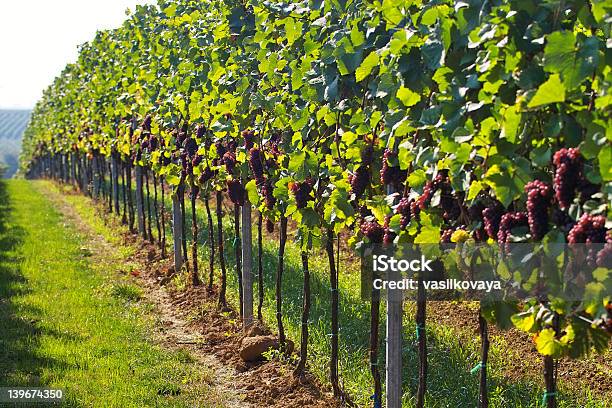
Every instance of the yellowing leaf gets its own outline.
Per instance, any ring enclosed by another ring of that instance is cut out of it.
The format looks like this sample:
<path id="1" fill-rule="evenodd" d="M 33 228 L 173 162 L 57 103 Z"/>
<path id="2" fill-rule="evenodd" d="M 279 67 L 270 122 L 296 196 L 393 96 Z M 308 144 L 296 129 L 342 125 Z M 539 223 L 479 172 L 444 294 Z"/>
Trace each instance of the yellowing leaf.
<path id="1" fill-rule="evenodd" d="M 535 342 L 537 351 L 543 355 L 556 357 L 560 356 L 563 350 L 563 347 L 559 340 L 555 338 L 555 330 L 548 328 L 542 330 L 537 336 Z"/>
<path id="2" fill-rule="evenodd" d="M 531 331 L 535 324 L 535 319 L 533 314 L 529 312 L 524 312 L 511 316 L 511 320 L 514 326 L 520 330 L 527 332 Z"/>

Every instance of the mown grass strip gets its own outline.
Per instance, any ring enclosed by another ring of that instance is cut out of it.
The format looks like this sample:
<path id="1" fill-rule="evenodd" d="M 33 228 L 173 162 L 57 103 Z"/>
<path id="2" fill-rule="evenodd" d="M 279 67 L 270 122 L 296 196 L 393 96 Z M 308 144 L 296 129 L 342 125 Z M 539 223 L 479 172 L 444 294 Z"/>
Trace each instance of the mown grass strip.
<path id="1" fill-rule="evenodd" d="M 122 251 L 108 251 L 102 254 L 57 211 L 49 200 L 37 190 L 41 185 L 24 181 L 0 182 L 0 386 L 40 386 L 64 389 L 67 396 L 64 407 L 143 407 L 148 406 L 171 407 L 222 407 L 224 397 L 211 387 L 213 373 L 190 358 L 185 358 L 185 351 L 162 349 L 150 340 L 155 321 L 149 306 L 140 300 L 140 289 L 121 279 L 118 271 L 122 264 Z"/>

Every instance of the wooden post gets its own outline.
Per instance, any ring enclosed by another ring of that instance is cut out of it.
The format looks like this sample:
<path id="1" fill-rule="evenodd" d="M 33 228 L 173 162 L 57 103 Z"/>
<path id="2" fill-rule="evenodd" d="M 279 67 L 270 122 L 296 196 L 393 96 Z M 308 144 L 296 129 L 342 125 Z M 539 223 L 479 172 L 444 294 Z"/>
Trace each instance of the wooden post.
<path id="1" fill-rule="evenodd" d="M 543 398 L 542 405 L 548 408 L 557 408 L 557 384 L 555 361 L 552 356 L 543 356 L 544 369 L 545 391 Z M 555 337 L 559 338 L 559 315 L 555 312 L 553 316 L 552 328 L 555 333 Z"/>
<path id="2" fill-rule="evenodd" d="M 93 197 L 96 201 L 99 197 L 100 189 L 100 175 L 99 168 L 98 163 L 99 165 L 99 159 L 97 155 L 95 155 L 93 159 Z"/>
<path id="3" fill-rule="evenodd" d="M 251 205 L 247 197 L 242 207 L 242 273 L 243 295 L 243 327 L 246 329 L 253 324 L 253 300 L 252 247 Z"/>
<path id="4" fill-rule="evenodd" d="M 83 191 L 86 195 L 90 195 L 89 190 L 89 182 L 87 166 L 87 157 L 84 155 L 82 158 L 82 179 Z"/>
<path id="5" fill-rule="evenodd" d="M 64 170 L 63 168 L 64 174 L 64 181 L 66 184 L 70 183 L 70 179 L 69 162 L 69 158 L 68 154 L 64 154 L 62 155 Z"/>
<path id="6" fill-rule="evenodd" d="M 386 329 L 386 408 L 401 408 L 402 386 L 402 320 L 403 310 L 402 306 L 403 294 L 401 289 L 387 290 Z M 388 280 L 399 280 L 401 277 L 399 271 L 388 271 Z M 393 194 L 394 190 L 392 186 L 387 186 L 387 195 Z"/>
<path id="7" fill-rule="evenodd" d="M 142 198 L 143 179 L 142 176 L 142 167 L 139 165 L 135 165 L 136 190 L 136 215 L 138 226 L 138 230 L 139 234 L 143 235 L 145 234 L 144 217 L 144 204 Z"/>
<path id="8" fill-rule="evenodd" d="M 78 184 L 77 180 L 76 163 L 76 157 L 77 157 L 75 153 L 71 153 L 71 157 L 70 161 L 71 167 L 72 181 L 74 184 Z"/>
<path id="9" fill-rule="evenodd" d="M 481 340 L 481 350 L 480 371 L 479 394 L 479 408 L 488 408 L 489 406 L 487 384 L 487 371 L 489 347 L 488 324 L 482 313 L 482 304 L 478 315 L 479 324 L 479 329 Z"/>
<path id="10" fill-rule="evenodd" d="M 112 193 L 113 199 L 115 212 L 118 216 L 120 214 L 119 197 L 119 193 L 118 170 L 118 165 L 117 152 L 113 152 L 111 155 L 111 171 Z"/>
<path id="11" fill-rule="evenodd" d="M 132 180 L 132 170 L 131 172 L 132 165 L 131 158 L 128 157 L 126 161 L 125 171 L 126 175 L 126 188 L 128 208 L 128 221 L 130 232 L 134 231 L 135 216 L 134 209 L 133 201 Z"/>
<path id="12" fill-rule="evenodd" d="M 175 272 L 179 272 L 181 270 L 183 262 L 182 251 L 182 243 L 183 229 L 182 214 L 180 205 L 180 201 L 176 190 L 172 195 L 172 220 L 173 238 L 173 242 L 174 262 Z M 181 189 L 180 185 L 177 189 Z"/>
<path id="13" fill-rule="evenodd" d="M 66 162 L 66 158 L 65 154 L 61 153 L 60 156 L 60 176 L 62 183 L 67 183 L 67 174 L 66 167 L 67 169 Z"/>

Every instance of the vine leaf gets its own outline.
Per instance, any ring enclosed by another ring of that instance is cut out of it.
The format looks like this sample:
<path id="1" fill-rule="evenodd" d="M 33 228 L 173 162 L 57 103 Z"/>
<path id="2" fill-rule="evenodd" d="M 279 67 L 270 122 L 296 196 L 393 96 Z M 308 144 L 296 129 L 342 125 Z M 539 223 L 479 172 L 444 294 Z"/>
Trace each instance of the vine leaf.
<path id="1" fill-rule="evenodd" d="M 537 350 L 540 354 L 550 356 L 558 356 L 561 354 L 563 347 L 561 343 L 555 337 L 555 330 L 548 328 L 541 331 L 537 336 L 535 342 Z"/>
<path id="2" fill-rule="evenodd" d="M 557 102 L 565 102 L 565 87 L 561 81 L 559 74 L 552 74 L 547 81 L 540 85 L 540 86 L 527 106 L 531 108 Z"/>
<path id="3" fill-rule="evenodd" d="M 361 64 L 357 69 L 355 73 L 356 81 L 359 82 L 368 76 L 372 71 L 374 67 L 378 66 L 379 62 L 379 57 L 377 53 L 373 51 L 365 58 Z"/>
<path id="4" fill-rule="evenodd" d="M 501 136 L 507 139 L 509 142 L 514 144 L 516 141 L 516 137 L 519 127 L 521 119 L 521 115 L 518 110 L 518 106 L 514 105 L 507 108 L 504 114 L 504 118 L 503 123 Z"/>
<path id="5" fill-rule="evenodd" d="M 421 100 L 421 96 L 414 92 L 409 89 L 402 86 L 398 90 L 396 95 L 399 100 L 407 107 L 413 106 Z"/>
<path id="6" fill-rule="evenodd" d="M 598 155 L 599 164 L 601 177 L 604 181 L 608 181 L 612 180 L 612 147 L 608 144 L 602 148 Z"/>
<path id="7" fill-rule="evenodd" d="M 591 75 L 593 71 L 597 66 L 599 59 L 597 38 L 592 37 L 588 38 L 581 44 L 577 44 L 575 35 L 571 32 L 565 31 L 558 31 L 549 35 L 544 55 L 544 69 L 549 72 L 561 74 L 564 84 L 568 90 L 574 89 L 585 79 Z"/>

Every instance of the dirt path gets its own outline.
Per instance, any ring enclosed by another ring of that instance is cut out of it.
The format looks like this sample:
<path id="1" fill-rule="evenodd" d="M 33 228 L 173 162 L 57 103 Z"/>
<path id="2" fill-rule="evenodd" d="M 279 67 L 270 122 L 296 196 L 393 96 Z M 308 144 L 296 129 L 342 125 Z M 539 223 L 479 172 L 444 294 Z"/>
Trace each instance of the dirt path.
<path id="1" fill-rule="evenodd" d="M 214 387 L 225 396 L 224 404 L 228 407 L 317 407 L 340 407 L 340 402 L 310 374 L 298 380 L 292 376 L 292 365 L 276 360 L 254 363 L 245 363 L 239 356 L 240 345 L 244 336 L 235 311 L 218 311 L 215 291 L 209 292 L 203 287 L 179 290 L 176 285 L 169 283 L 172 269 L 170 259 L 161 259 L 157 246 L 145 242 L 127 231 L 116 218 L 109 216 L 103 211 L 98 211 L 109 229 L 122 233 L 123 245 L 134 248 L 133 254 L 124 260 L 132 280 L 143 289 L 145 300 L 152 305 L 157 318 L 156 332 L 151 334 L 154 342 L 171 349 L 186 349 L 201 365 L 214 371 Z M 120 245 L 111 243 L 98 233 L 67 199 L 50 185 L 39 185 L 41 191 L 88 240 L 93 262 L 104 262 L 105 254 L 119 252 Z M 269 329 L 258 326 L 254 334 L 270 334 Z"/>

